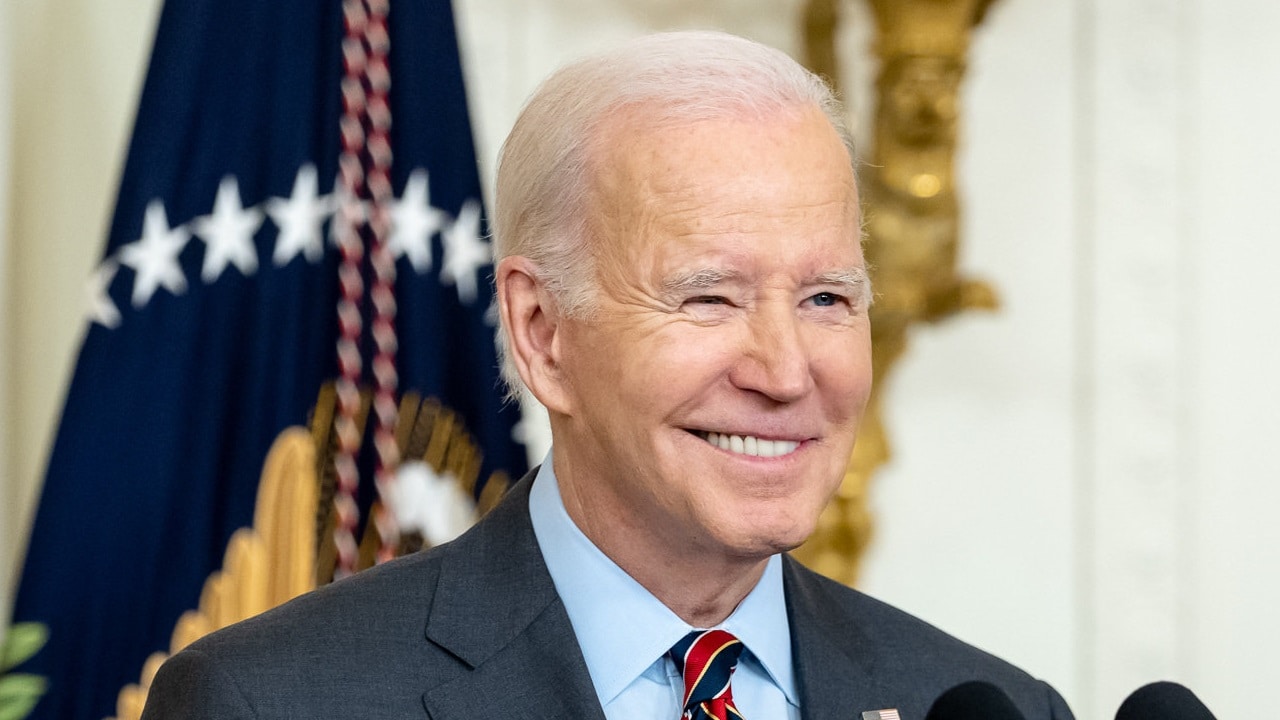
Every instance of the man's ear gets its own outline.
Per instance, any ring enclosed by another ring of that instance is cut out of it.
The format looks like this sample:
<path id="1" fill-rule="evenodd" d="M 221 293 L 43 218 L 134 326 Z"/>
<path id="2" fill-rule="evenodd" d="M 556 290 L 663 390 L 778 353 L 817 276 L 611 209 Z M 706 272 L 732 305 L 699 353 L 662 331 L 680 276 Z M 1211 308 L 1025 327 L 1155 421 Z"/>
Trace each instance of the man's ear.
<path id="1" fill-rule="evenodd" d="M 560 360 L 560 316 L 555 302 L 540 280 L 536 264 L 527 257 L 509 256 L 499 262 L 495 271 L 495 282 L 501 319 L 507 333 L 509 355 L 523 381 L 537 400 L 551 412 L 568 413 L 570 405 Z"/>

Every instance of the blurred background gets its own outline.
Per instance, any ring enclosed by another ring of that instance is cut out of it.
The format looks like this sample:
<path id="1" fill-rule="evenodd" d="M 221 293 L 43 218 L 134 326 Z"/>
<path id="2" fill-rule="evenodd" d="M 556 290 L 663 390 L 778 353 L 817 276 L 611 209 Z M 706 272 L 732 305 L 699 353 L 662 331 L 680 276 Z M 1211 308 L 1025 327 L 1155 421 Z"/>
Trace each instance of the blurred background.
<path id="1" fill-rule="evenodd" d="M 968 313 L 911 331 L 908 349 L 881 391 L 893 457 L 872 480 L 869 503 L 876 523 L 858 586 L 1053 682 L 1083 719 L 1110 717 L 1129 690 L 1161 677 L 1186 683 L 1222 718 L 1256 715 L 1280 667 L 1273 650 L 1280 645 L 1280 463 L 1271 444 L 1280 433 L 1280 232 L 1276 220 L 1280 139 L 1273 122 L 1280 109 L 1280 5 L 1255 0 L 997 0 L 973 33 L 961 96 L 957 164 L 962 272 L 989 282 L 1002 300 L 996 313 Z M 50 442 L 85 325 L 86 281 L 99 258 L 159 9 L 158 0 L 12 0 L 0 6 L 0 601 L 7 614 Z M 802 0 L 454 0 L 464 70 L 486 191 L 499 145 L 529 91 L 565 60 L 637 34 L 674 27 L 719 27 L 802 55 Z M 862 0 L 843 0 L 837 50 L 853 125 L 868 144 L 876 68 L 871 11 Z M 544 435 L 530 451 L 540 459 Z"/>

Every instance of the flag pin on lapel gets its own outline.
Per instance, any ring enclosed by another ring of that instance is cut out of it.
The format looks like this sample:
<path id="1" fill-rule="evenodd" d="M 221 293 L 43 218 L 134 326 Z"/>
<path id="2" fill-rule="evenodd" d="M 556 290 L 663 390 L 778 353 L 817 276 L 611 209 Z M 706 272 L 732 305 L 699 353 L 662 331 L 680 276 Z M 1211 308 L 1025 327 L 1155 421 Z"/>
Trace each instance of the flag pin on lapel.
<path id="1" fill-rule="evenodd" d="M 890 708 L 880 710 L 864 711 L 861 716 L 862 720 L 900 720 L 898 710 Z"/>

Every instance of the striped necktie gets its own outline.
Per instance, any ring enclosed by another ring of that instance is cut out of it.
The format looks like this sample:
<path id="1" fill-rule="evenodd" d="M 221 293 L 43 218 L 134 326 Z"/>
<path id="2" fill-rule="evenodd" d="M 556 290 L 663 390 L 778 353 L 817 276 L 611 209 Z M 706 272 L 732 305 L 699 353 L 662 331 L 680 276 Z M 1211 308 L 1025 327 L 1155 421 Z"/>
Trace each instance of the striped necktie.
<path id="1" fill-rule="evenodd" d="M 730 680 L 743 648 L 742 643 L 733 635 L 723 630 L 692 631 L 672 647 L 671 655 L 684 680 L 683 720 L 742 720 L 742 716 L 734 705 L 730 684 Z"/>

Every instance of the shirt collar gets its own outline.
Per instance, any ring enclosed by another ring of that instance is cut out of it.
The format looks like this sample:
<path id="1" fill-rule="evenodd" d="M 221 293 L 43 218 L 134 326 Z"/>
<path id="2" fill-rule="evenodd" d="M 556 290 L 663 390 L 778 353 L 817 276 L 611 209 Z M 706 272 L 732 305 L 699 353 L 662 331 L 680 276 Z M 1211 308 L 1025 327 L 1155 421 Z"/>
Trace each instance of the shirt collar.
<path id="1" fill-rule="evenodd" d="M 576 526 L 563 505 L 549 452 L 536 476 L 530 495 L 529 507 L 534 532 L 547 567 L 573 627 L 602 706 L 607 705 L 692 628 L 607 557 Z M 738 637 L 793 705 L 798 705 L 791 659 L 790 627 L 786 610 L 780 555 L 771 557 L 759 582 L 721 627 Z"/>
<path id="2" fill-rule="evenodd" d="M 782 690 L 790 704 L 798 707 L 799 703 L 794 681 L 789 618 L 787 613 L 782 572 L 782 560 L 780 555 L 774 555 L 769 560 L 760 580 L 735 611 L 719 626 L 737 637 L 760 663 L 776 685 Z"/>

